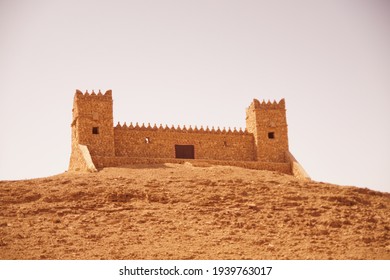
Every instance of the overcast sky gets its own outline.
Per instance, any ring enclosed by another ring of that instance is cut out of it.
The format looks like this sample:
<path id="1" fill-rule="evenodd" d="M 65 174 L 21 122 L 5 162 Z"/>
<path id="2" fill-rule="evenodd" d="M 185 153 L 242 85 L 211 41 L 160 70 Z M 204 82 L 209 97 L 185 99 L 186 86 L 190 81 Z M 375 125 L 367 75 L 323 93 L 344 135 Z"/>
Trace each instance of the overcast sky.
<path id="1" fill-rule="evenodd" d="M 290 149 L 314 180 L 363 187 L 390 192 L 390 2 L 385 0 L 269 1 L 253 0 L 176 0 L 102 1 L 0 0 L 0 179 L 20 179 L 47 176 L 64 172 L 67 168 L 70 154 L 71 110 L 75 90 L 113 90 L 114 108 L 114 121 L 231 127 L 245 127 L 245 110 L 253 99 L 286 99 Z"/>

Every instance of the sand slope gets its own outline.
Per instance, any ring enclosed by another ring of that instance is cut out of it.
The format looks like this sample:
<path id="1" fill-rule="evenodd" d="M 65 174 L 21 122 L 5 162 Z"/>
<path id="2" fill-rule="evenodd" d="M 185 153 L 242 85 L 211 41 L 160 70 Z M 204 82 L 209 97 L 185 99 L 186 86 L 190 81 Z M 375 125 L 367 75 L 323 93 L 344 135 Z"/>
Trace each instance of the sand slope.
<path id="1" fill-rule="evenodd" d="M 291 176 L 277 173 L 222 166 L 195 166 L 188 163 L 151 166 L 131 166 L 127 168 L 107 168 L 97 173 L 85 174 L 66 173 L 48 178 L 20 181 L 0 181 L 0 259 L 390 259 L 390 194 L 353 187 L 344 187 L 310 181 L 301 181 Z"/>

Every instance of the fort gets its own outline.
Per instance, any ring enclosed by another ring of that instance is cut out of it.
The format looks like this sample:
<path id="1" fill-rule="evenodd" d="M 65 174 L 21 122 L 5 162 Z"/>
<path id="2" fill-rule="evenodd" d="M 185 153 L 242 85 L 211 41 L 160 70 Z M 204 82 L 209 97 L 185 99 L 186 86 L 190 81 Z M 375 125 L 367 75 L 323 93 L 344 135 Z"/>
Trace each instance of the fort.
<path id="1" fill-rule="evenodd" d="M 255 98 L 246 111 L 246 129 L 214 129 L 199 127 L 171 127 L 160 125 L 146 125 L 119 123 L 114 127 L 113 120 L 113 107 L 112 90 L 107 90 L 104 94 L 100 92 L 83 93 L 76 89 L 73 106 L 73 117 L 71 125 L 72 133 L 72 144 L 69 171 L 96 171 L 101 168 L 138 164 L 182 163 L 187 161 L 194 162 L 203 162 L 220 165 L 229 165 L 255 169 L 275 171 L 306 179 L 310 178 L 289 150 L 285 102 L 284 98 L 277 102 L 260 102 Z"/>

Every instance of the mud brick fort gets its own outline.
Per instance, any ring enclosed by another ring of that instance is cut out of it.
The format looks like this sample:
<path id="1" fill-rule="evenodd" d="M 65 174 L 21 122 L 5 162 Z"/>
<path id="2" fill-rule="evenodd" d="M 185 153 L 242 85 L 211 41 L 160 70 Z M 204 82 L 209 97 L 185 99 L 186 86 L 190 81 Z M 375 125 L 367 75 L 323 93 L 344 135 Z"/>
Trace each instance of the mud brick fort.
<path id="1" fill-rule="evenodd" d="M 95 171 L 99 168 L 121 166 L 135 164 L 180 163 L 188 161 L 205 162 L 212 164 L 238 166 L 248 168 L 275 171 L 294 175 L 301 178 L 310 178 L 289 151 L 285 103 L 284 98 L 278 102 L 260 102 L 255 99 L 246 110 L 246 131 L 233 129 L 212 129 L 200 127 L 174 127 L 138 124 L 117 124 L 114 128 L 113 119 L 113 106 L 112 91 L 86 93 L 76 90 L 73 106 L 72 135 L 72 145 L 69 171 Z"/>

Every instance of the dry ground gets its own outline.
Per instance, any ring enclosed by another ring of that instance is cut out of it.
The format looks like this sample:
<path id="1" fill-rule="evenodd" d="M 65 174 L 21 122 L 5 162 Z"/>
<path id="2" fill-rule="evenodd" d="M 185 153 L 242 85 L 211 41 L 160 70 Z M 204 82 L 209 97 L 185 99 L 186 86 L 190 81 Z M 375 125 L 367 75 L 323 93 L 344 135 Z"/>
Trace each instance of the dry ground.
<path id="1" fill-rule="evenodd" d="M 83 174 L 68 173 L 46 178 L 21 181 L 0 181 L 0 259 L 390 259 L 390 194 L 353 187 L 344 187 L 310 181 L 301 181 L 291 176 L 272 172 L 229 167 L 200 165 L 196 166 L 187 163 L 152 166 L 132 166 L 125 168 L 106 168 L 97 173 Z"/>

